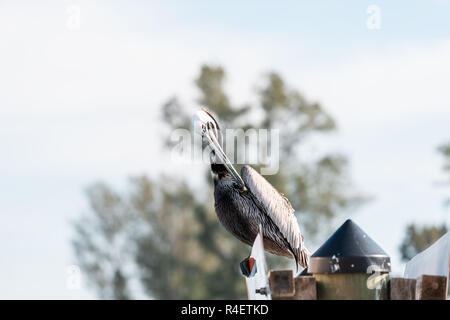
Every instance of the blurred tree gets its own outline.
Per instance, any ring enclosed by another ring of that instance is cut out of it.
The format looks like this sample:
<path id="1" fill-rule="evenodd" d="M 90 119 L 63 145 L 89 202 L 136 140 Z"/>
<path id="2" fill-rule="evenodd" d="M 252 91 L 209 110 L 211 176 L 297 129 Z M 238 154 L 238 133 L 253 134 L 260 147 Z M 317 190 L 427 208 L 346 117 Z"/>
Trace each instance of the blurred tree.
<path id="1" fill-rule="evenodd" d="M 123 236 L 129 233 L 128 229 L 132 226 L 133 218 L 128 211 L 119 195 L 103 184 L 96 184 L 89 188 L 87 192 L 92 212 L 89 216 L 85 216 L 74 223 L 76 237 L 71 241 L 79 264 L 84 273 L 88 275 L 90 282 L 98 292 L 100 298 L 128 299 L 130 297 L 128 291 L 128 281 L 124 274 L 124 268 L 129 258 L 127 255 L 127 242 Z"/>
<path id="2" fill-rule="evenodd" d="M 420 227 L 413 224 L 408 225 L 405 237 L 400 247 L 401 256 L 402 260 L 407 261 L 411 259 L 416 255 L 426 249 L 443 235 L 447 232 L 447 228 L 444 224 L 440 226 L 426 226 Z"/>
<path id="3" fill-rule="evenodd" d="M 239 262 L 249 254 L 250 249 L 225 231 L 218 221 L 213 208 L 212 183 L 209 174 L 200 193 L 182 180 L 166 177 L 153 181 L 146 177 L 131 178 L 131 191 L 121 197 L 103 185 L 93 186 L 88 193 L 92 210 L 91 214 L 80 219 L 75 225 L 76 234 L 73 243 L 79 263 L 87 275 L 91 284 L 98 290 L 100 297 L 113 298 L 128 298 L 138 284 L 150 297 L 166 299 L 229 298 L 246 298 L 245 285 L 239 271 Z M 200 94 L 197 101 L 199 105 L 207 105 L 217 116 L 224 128 L 257 128 L 280 129 L 281 142 L 279 174 L 266 177 L 279 191 L 285 193 L 301 216 L 300 225 L 306 236 L 306 242 L 310 244 L 320 232 L 328 233 L 338 215 L 351 210 L 364 203 L 368 197 L 354 190 L 348 176 L 348 162 L 345 156 L 333 153 L 304 157 L 302 151 L 309 137 L 317 133 L 329 133 L 336 130 L 335 120 L 318 104 L 308 102 L 299 92 L 288 87 L 277 73 L 269 73 L 265 78 L 266 82 L 258 91 L 259 103 L 252 105 L 234 106 L 225 92 L 225 72 L 221 67 L 203 65 L 195 82 Z M 162 105 L 162 118 L 167 125 L 167 132 L 179 128 L 190 129 L 190 121 L 193 110 L 184 107 L 175 96 Z M 269 264 L 280 266 L 287 263 L 288 259 L 270 256 Z M 166 141 L 165 148 L 170 149 L 174 145 L 166 138 L 162 138 Z M 243 150 L 247 141 L 236 145 L 236 150 Z M 134 268 L 126 267 L 124 259 L 134 263 Z M 205 194 L 204 190 L 208 190 L 208 201 L 198 195 Z"/>
<path id="4" fill-rule="evenodd" d="M 414 224 L 409 224 L 406 228 L 406 234 L 399 248 L 401 255 L 403 261 L 408 261 L 416 255 L 427 248 L 447 232 L 447 227 L 444 222 L 441 226 L 423 226 L 421 227 Z M 438 152 L 444 156 L 444 165 L 442 168 L 443 172 L 450 177 L 450 143 L 446 143 L 438 147 Z M 446 206 L 450 204 L 450 198 L 445 201 Z M 450 183 L 450 178 L 446 183 Z"/>
<path id="5" fill-rule="evenodd" d="M 442 168 L 445 176 L 446 174 L 447 181 L 445 181 L 446 185 L 450 185 L 450 142 L 447 143 L 442 145 L 438 147 L 438 151 L 441 153 L 444 158 L 444 164 Z M 445 205 L 450 205 L 450 197 L 445 200 Z"/>

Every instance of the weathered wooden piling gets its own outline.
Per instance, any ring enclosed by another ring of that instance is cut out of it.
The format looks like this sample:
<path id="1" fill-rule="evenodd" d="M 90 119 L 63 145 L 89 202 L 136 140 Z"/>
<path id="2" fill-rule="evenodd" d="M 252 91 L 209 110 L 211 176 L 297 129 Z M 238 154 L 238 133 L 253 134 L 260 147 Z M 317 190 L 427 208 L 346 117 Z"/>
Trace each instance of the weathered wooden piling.
<path id="1" fill-rule="evenodd" d="M 416 296 L 416 279 L 395 278 L 391 278 L 389 282 L 390 293 L 389 295 L 391 300 L 415 300 Z"/>
<path id="2" fill-rule="evenodd" d="M 336 291 L 343 292 L 351 295 L 341 299 L 361 299 L 361 297 L 369 299 L 380 298 L 380 297 L 367 296 L 367 289 L 360 285 L 368 278 L 361 274 L 357 274 L 349 278 L 347 274 L 336 274 L 332 281 L 327 280 L 324 283 L 320 278 L 321 283 L 319 288 L 316 281 L 317 276 L 299 276 L 294 278 L 292 270 L 270 270 L 268 277 L 273 300 L 318 300 L 317 290 L 322 290 L 321 300 L 324 300 L 324 294 L 331 295 L 330 299 L 335 299 Z M 381 297 L 384 299 L 397 300 L 445 300 L 447 295 L 446 290 L 446 277 L 440 276 L 423 275 L 417 279 L 397 278 L 386 279 L 386 274 L 382 274 L 383 281 L 387 281 L 388 293 Z M 359 293 L 355 296 L 355 292 Z M 325 298 L 329 297 L 325 295 Z"/>
<path id="3" fill-rule="evenodd" d="M 272 298 L 274 300 L 316 300 L 317 298 L 316 281 L 314 277 L 310 276 L 303 276 L 294 278 L 292 270 L 271 270 L 268 275 Z"/>
<path id="4" fill-rule="evenodd" d="M 308 272 L 313 274 L 317 283 L 317 296 L 319 300 L 349 299 L 356 300 L 361 300 L 388 299 L 388 293 L 387 287 L 390 268 L 390 258 L 358 225 L 351 220 L 347 220 L 311 257 Z"/>
<path id="5" fill-rule="evenodd" d="M 274 300 L 286 298 L 291 297 L 295 294 L 295 288 L 293 276 L 293 270 L 279 270 L 275 271 L 271 270 L 268 275 L 270 290 L 271 290 L 272 298 Z"/>
<path id="6" fill-rule="evenodd" d="M 443 276 L 423 275 L 417 279 L 416 290 L 416 300 L 445 300 L 447 295 L 447 291 L 446 284 L 447 278 Z"/>
<path id="7" fill-rule="evenodd" d="M 256 291 L 264 292 L 265 297 L 277 300 L 382 300 L 386 299 L 397 300 L 445 300 L 448 294 L 447 289 L 447 276 L 442 276 L 421 274 L 416 272 L 416 279 L 404 278 L 389 278 L 390 266 L 390 258 L 364 231 L 351 220 L 347 220 L 311 257 L 309 268 L 295 278 L 292 270 L 272 270 L 267 274 L 265 287 Z M 445 264 L 445 259 L 450 259 L 450 253 L 446 253 L 446 246 L 438 260 L 444 261 L 444 265 L 434 265 L 434 269 L 439 266 L 442 274 L 449 273 L 444 269 L 450 264 Z M 261 244 L 261 255 L 258 259 L 264 260 L 263 248 Z"/>

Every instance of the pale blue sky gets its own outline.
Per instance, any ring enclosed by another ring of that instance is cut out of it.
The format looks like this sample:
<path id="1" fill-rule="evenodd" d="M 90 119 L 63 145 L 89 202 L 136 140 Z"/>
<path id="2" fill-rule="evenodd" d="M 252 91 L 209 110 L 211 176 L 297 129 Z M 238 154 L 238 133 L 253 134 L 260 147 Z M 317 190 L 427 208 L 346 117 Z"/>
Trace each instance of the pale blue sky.
<path id="1" fill-rule="evenodd" d="M 345 152 L 351 159 L 351 171 L 355 184 L 376 198 L 351 217 L 391 255 L 395 273 L 402 273 L 397 249 L 407 222 L 436 223 L 450 220 L 450 213 L 441 205 L 449 190 L 438 186 L 442 162 L 435 150 L 438 145 L 450 139 L 450 98 L 449 94 L 450 60 L 450 1 L 320 1 L 313 2 L 287 1 L 277 4 L 266 1 L 230 1 L 212 4 L 206 1 L 175 2 L 117 1 L 1 1 L 0 6 L 0 232 L 0 298 L 94 298 L 84 283 L 82 291 L 66 289 L 66 267 L 74 262 L 69 241 L 72 235 L 71 221 L 88 210 L 83 191 L 92 182 L 105 181 L 121 189 L 129 175 L 144 173 L 156 177 L 170 160 L 168 156 L 155 157 L 158 108 L 171 94 L 178 93 L 184 102 L 193 107 L 196 94 L 191 83 L 201 63 L 219 63 L 229 72 L 227 88 L 234 102 L 242 103 L 255 98 L 256 80 L 268 70 L 278 70 L 290 85 L 299 89 L 310 99 L 319 101 L 338 121 L 339 133 L 323 143 L 330 149 Z M 366 9 L 373 3 L 381 8 L 381 30 L 368 30 Z M 72 5 L 79 6 L 81 15 L 80 30 L 70 31 L 67 27 L 67 8 Z"/>

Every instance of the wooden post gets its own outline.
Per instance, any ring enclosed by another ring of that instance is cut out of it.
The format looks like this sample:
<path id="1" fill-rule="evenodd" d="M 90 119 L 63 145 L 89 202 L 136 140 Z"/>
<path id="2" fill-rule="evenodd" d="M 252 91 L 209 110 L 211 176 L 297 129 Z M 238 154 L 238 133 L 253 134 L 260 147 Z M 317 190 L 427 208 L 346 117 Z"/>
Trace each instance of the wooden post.
<path id="1" fill-rule="evenodd" d="M 317 282 L 317 296 L 319 300 L 384 300 L 388 298 L 387 285 L 388 281 L 388 273 L 380 273 L 379 275 L 364 273 L 337 273 L 333 274 L 315 274 L 314 276 Z"/>
<path id="2" fill-rule="evenodd" d="M 317 300 L 316 282 L 314 276 L 304 276 L 293 278 L 293 270 L 271 270 L 268 275 L 269 283 L 271 294 L 273 300 Z"/>
<path id="3" fill-rule="evenodd" d="M 293 297 L 290 299 L 295 300 L 317 300 L 317 296 L 316 281 L 314 277 L 312 276 L 302 276 L 294 279 L 295 285 L 295 293 Z"/>
<path id="4" fill-rule="evenodd" d="M 293 297 L 295 293 L 295 289 L 293 277 L 293 270 L 271 270 L 268 275 L 269 283 L 271 294 L 273 300 L 278 300 L 290 297 Z"/>
<path id="5" fill-rule="evenodd" d="M 444 276 L 423 275 L 418 278 L 416 286 L 416 300 L 445 300 L 447 295 L 446 286 L 447 278 Z"/>
<path id="6" fill-rule="evenodd" d="M 416 279 L 396 278 L 391 278 L 389 282 L 390 292 L 390 300 L 415 300 L 416 296 Z"/>
<path id="7" fill-rule="evenodd" d="M 344 299 L 359 300 L 383 300 L 388 298 L 388 280 L 390 269 L 390 258 L 376 242 L 372 239 L 355 223 L 351 220 L 347 220 L 340 228 L 337 229 L 315 253 L 311 255 L 309 262 L 308 273 L 313 274 L 317 284 L 317 296 L 318 300 Z"/>

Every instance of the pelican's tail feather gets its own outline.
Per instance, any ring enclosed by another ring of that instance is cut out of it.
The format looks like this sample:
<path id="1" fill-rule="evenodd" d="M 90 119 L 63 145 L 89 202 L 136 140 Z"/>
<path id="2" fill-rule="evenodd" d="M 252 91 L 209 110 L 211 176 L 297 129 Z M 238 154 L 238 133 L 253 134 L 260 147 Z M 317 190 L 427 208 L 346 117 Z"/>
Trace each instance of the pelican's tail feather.
<path id="1" fill-rule="evenodd" d="M 298 253 L 297 251 L 298 259 L 298 264 L 300 264 L 303 268 L 307 268 L 308 266 L 308 262 L 310 254 L 310 253 L 307 248 L 303 245 L 298 248 Z"/>

